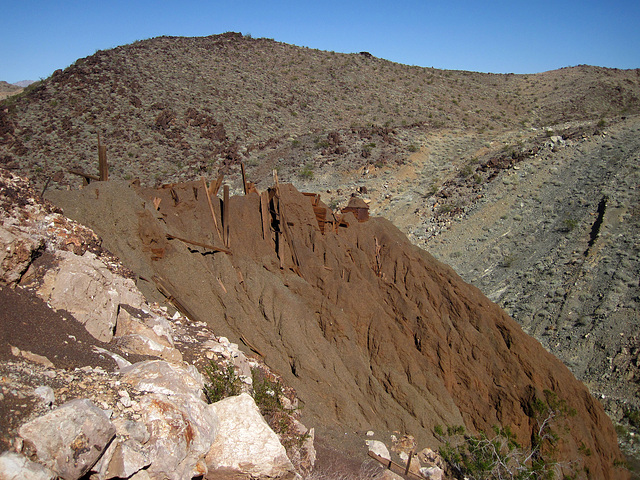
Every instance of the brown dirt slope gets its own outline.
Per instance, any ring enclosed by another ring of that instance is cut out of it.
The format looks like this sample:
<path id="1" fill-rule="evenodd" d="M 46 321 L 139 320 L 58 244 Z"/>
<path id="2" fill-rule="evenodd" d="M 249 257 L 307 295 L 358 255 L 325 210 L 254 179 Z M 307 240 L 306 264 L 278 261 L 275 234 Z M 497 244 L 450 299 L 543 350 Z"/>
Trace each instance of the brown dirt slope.
<path id="1" fill-rule="evenodd" d="M 205 321 L 221 334 L 225 334 L 258 353 L 296 389 L 304 404 L 305 421 L 332 433 L 373 428 L 406 431 L 422 441 L 435 445 L 434 426 L 464 424 L 470 431 L 488 431 L 496 424 L 511 426 L 522 444 L 529 445 L 536 425 L 533 403 L 552 392 L 576 414 L 557 419 L 559 460 L 570 461 L 580 477 L 613 479 L 626 476 L 614 463 L 621 458 L 613 426 L 601 406 L 562 364 L 478 290 L 462 281 L 453 270 L 411 244 L 391 223 L 378 217 L 360 224 L 348 213 L 342 226 L 321 234 L 310 198 L 283 184 L 277 196 L 272 189 L 266 217 L 269 228 L 264 239 L 259 195 L 232 197 L 229 203 L 231 255 L 184 243 L 175 236 L 204 244 L 220 245 L 201 183 L 188 183 L 162 189 L 140 189 L 118 182 L 96 183 L 78 192 L 52 192 L 49 197 L 71 217 L 90 225 L 104 240 L 104 246 L 115 253 L 139 276 L 139 287 L 148 297 L 159 299 L 158 284 L 195 319 Z M 219 198 L 214 198 L 217 221 L 221 223 Z"/>

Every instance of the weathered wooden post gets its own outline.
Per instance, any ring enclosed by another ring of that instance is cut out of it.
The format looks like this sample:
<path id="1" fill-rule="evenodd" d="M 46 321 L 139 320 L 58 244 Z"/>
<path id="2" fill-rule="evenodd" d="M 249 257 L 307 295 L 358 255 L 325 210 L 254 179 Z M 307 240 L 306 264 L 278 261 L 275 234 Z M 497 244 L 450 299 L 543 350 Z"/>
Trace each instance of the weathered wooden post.
<path id="1" fill-rule="evenodd" d="M 230 215 L 229 214 L 229 186 L 225 184 L 223 188 L 223 214 L 222 212 L 223 220 L 223 239 L 225 247 L 229 248 L 229 219 Z"/>
<path id="2" fill-rule="evenodd" d="M 209 191 L 204 177 L 201 177 L 201 181 L 202 181 L 206 197 L 212 218 L 214 224 L 214 228 L 217 234 L 218 234 L 218 238 L 222 239 L 218 225 L 216 216 Z M 225 246 L 227 246 L 226 244 L 225 242 Z"/>

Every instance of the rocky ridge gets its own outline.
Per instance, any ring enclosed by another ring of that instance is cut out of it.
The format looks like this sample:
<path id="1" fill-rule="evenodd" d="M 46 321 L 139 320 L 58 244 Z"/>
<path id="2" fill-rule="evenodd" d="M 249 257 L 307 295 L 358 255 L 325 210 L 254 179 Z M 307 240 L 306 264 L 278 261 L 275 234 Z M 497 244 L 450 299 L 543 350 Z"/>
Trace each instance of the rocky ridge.
<path id="1" fill-rule="evenodd" d="M 633 325 L 638 312 L 633 306 L 636 287 L 624 279 L 634 275 L 633 241 L 615 242 L 612 238 L 632 237 L 633 213 L 625 206 L 635 193 L 625 185 L 633 179 L 633 146 L 627 147 L 634 134 L 615 135 L 619 125 L 634 121 L 638 94 L 637 71 L 621 71 L 580 66 L 536 75 L 488 75 L 400 66 L 379 59 L 298 49 L 265 39 L 251 39 L 229 34 L 202 40 L 162 38 L 138 43 L 129 63 L 163 58 L 166 65 L 178 59 L 184 46 L 208 45 L 208 54 L 221 54 L 214 68 L 223 85 L 262 84 L 245 66 L 261 72 L 261 62 L 275 52 L 287 65 L 267 75 L 292 94 L 290 107 L 271 102 L 269 95 L 253 98 L 252 93 L 270 91 L 263 88 L 242 89 L 241 95 L 204 88 L 197 101 L 219 99 L 201 118 L 183 108 L 181 94 L 155 99 L 153 92 L 172 91 L 177 76 L 166 77 L 160 68 L 155 71 L 162 87 L 138 85 L 139 90 L 170 113 L 152 109 L 139 115 L 118 114 L 120 91 L 108 91 L 112 82 L 97 82 L 129 47 L 123 47 L 81 60 L 54 83 L 53 78 L 34 86 L 0 112 L 0 141 L 4 146 L 3 163 L 36 179 L 40 188 L 50 175 L 64 186 L 77 183 L 59 168 L 56 160 L 93 170 L 96 130 L 107 136 L 114 177 L 136 176 L 138 171 L 119 167 L 132 164 L 149 183 L 191 178 L 221 167 L 233 172 L 238 159 L 244 159 L 252 180 L 267 179 L 273 167 L 303 190 L 320 191 L 332 206 L 344 205 L 351 193 L 365 194 L 373 212 L 390 217 L 417 245 L 426 246 L 498 302 L 581 377 L 606 405 L 610 415 L 629 429 L 635 408 L 634 378 L 637 353 L 632 338 L 618 343 L 607 326 L 611 316 L 618 325 Z M 622 188 L 615 209 L 605 209 L 605 234 L 613 228 L 617 233 L 598 239 L 603 249 L 591 250 L 591 270 L 613 277 L 613 282 L 597 280 L 599 275 L 579 274 L 582 284 L 569 288 L 562 268 L 557 267 L 558 258 L 570 258 L 566 275 L 579 271 L 595 222 L 578 220 L 563 204 L 599 219 L 599 203 L 617 189 L 615 171 L 599 165 L 609 154 L 626 155 L 610 164 L 631 174 L 621 179 Z M 106 93 L 94 108 L 64 84 L 73 78 Z M 495 221 L 495 212 L 487 208 L 500 197 L 509 205 L 521 205 L 521 212 L 501 211 L 500 226 L 486 230 L 466 221 L 474 218 L 484 225 Z M 147 120 L 126 126 L 127 131 L 151 132 L 129 140 L 112 133 L 111 123 L 128 117 Z M 593 330 L 557 313 L 574 291 L 584 297 L 563 312 L 595 319 Z M 322 101 L 321 109 L 312 106 L 314 124 L 306 135 L 306 110 L 293 108 L 299 98 Z M 75 150 L 68 145 L 66 110 L 76 104 L 81 115 L 73 126 Z M 535 243 L 540 268 L 530 270 L 529 255 L 522 252 L 523 238 Z M 577 356 L 565 323 L 584 330 L 585 339 Z M 537 225 L 526 216 L 534 212 L 549 239 L 557 239 L 565 252 L 543 250 L 556 247 L 553 240 L 543 242 Z M 199 161 L 182 161 L 197 152 L 198 138 L 212 140 Z M 257 110 L 268 107 L 278 126 L 248 111 L 254 104 Z M 167 145 L 182 134 L 192 150 L 173 150 Z M 263 140 L 256 143 L 236 127 L 244 122 Z M 337 77 L 343 86 L 354 86 L 346 105 L 343 91 L 333 91 Z M 583 290 L 603 293 L 602 301 L 591 306 Z M 592 150 L 600 144 L 599 153 L 571 158 L 579 149 Z M 222 104 L 229 97 L 244 108 L 234 120 L 235 106 Z M 543 196 L 527 188 L 528 178 L 547 192 Z M 369 91 L 378 98 L 377 112 L 365 98 Z M 614 211 L 627 211 L 622 222 L 615 221 Z M 100 105 L 109 105 L 109 118 L 99 113 Z M 50 131 L 38 133 L 36 125 L 51 125 Z M 142 146 L 141 151 L 129 154 L 127 145 Z M 320 72 L 329 68 L 336 73 L 325 79 Z M 220 136 L 220 124 L 233 135 Z M 238 61 L 229 69 L 225 63 L 230 57 Z M 126 75 L 128 67 L 123 64 L 117 75 Z M 215 87 L 214 77 L 200 74 Z M 494 232 L 508 232 L 504 237 L 493 238 Z M 530 306 L 519 300 L 524 296 L 532 300 Z M 560 208 L 547 201 L 558 197 Z M 511 275 L 517 266 L 525 275 Z M 584 172 L 594 164 L 596 174 Z M 425 109 L 410 113 L 415 104 Z M 559 182 L 576 185 L 566 190 Z M 186 128 L 179 121 L 184 111 Z M 91 129 L 83 134 L 83 121 Z M 530 208 L 532 200 L 543 208 Z M 370 86 L 357 82 L 366 77 Z M 142 73 L 148 66 L 134 66 Z M 154 53 L 146 57 L 145 47 Z"/>
<path id="2" fill-rule="evenodd" d="M 345 174 L 368 164 L 391 165 L 402 161 L 409 149 L 420 146 L 419 137 L 441 129 L 464 129 L 483 137 L 525 126 L 541 127 L 557 123 L 637 113 L 640 106 L 638 70 L 625 71 L 581 66 L 532 75 L 499 75 L 406 66 L 362 54 L 340 54 L 296 47 L 267 39 L 254 39 L 231 33 L 197 38 L 159 37 L 97 53 L 55 73 L 49 79 L 30 85 L 22 95 L 7 100 L 0 112 L 0 157 L 3 163 L 23 171 L 41 186 L 55 176 L 53 186 L 69 184 L 68 167 L 93 169 L 98 133 L 109 150 L 112 175 L 117 178 L 139 178 L 146 184 L 197 179 L 201 174 L 222 169 L 233 171 L 242 159 L 256 178 L 263 178 L 262 170 L 280 169 L 281 177 L 292 181 L 306 164 L 315 170 L 323 166 Z"/>

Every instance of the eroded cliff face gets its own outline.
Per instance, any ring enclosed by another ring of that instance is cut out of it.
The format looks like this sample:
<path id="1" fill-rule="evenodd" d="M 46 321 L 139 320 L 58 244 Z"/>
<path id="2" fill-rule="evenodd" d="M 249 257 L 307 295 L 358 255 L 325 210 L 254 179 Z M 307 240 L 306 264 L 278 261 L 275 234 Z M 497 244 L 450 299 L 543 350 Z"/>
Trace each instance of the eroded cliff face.
<path id="1" fill-rule="evenodd" d="M 68 216 L 91 226 L 103 239 L 105 245 L 139 276 L 138 286 L 149 299 L 161 299 L 160 291 L 195 320 L 207 321 L 214 329 L 258 354 L 296 389 L 304 405 L 304 422 L 336 430 L 375 428 L 400 430 L 415 435 L 419 442 L 435 445 L 434 426 L 464 424 L 470 431 L 490 431 L 494 425 L 511 426 L 521 444 L 528 445 L 537 426 L 534 403 L 552 398 L 566 405 L 568 414 L 554 419 L 560 438 L 557 444 L 558 460 L 570 462 L 579 475 L 594 478 L 623 478 L 625 473 L 613 465 L 621 458 L 613 426 L 600 405 L 562 364 L 478 290 L 462 281 L 453 270 L 411 244 L 389 221 L 377 217 L 361 223 L 350 213 L 337 222 L 327 210 L 328 224 L 319 224 L 314 207 L 315 198 L 302 194 L 286 184 L 260 196 L 254 193 L 229 199 L 226 225 L 222 223 L 221 200 L 213 198 L 216 228 L 202 183 L 196 182 L 159 189 L 140 189 L 125 183 L 94 183 L 79 192 L 53 192 L 50 197 Z M 206 246 L 223 247 L 224 229 L 229 227 L 229 255 Z"/>

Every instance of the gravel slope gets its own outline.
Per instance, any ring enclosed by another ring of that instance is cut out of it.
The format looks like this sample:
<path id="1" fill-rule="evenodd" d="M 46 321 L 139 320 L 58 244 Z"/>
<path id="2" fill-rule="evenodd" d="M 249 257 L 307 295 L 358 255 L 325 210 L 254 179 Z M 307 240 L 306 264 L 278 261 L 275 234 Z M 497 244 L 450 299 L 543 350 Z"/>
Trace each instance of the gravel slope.
<path id="1" fill-rule="evenodd" d="M 466 280 L 476 285 L 490 298 L 498 303 L 550 351 L 561 359 L 605 404 L 609 413 L 615 420 L 622 421 L 639 405 L 638 392 L 639 371 L 638 366 L 640 316 L 638 310 L 640 299 L 640 118 L 629 118 L 609 128 L 601 135 L 576 140 L 551 142 L 535 156 L 501 173 L 499 178 L 485 186 L 480 200 L 455 219 L 449 227 L 427 241 L 427 249 L 442 261 L 449 264 Z"/>

